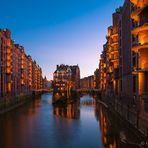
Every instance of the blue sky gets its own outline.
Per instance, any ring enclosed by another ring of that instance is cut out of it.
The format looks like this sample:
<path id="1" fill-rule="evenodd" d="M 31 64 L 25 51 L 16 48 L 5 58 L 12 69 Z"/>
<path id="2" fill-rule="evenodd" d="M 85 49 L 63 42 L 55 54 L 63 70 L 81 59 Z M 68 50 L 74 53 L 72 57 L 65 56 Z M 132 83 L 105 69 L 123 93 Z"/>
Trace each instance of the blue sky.
<path id="1" fill-rule="evenodd" d="M 37 62 L 42 68 L 44 77 L 46 75 L 48 79 L 52 79 L 52 74 L 56 68 L 56 64 L 79 64 L 81 72 L 81 77 L 87 76 L 93 74 L 94 70 L 98 68 L 99 60 L 99 56 L 102 49 L 102 45 L 106 42 L 105 38 L 107 33 L 107 27 L 111 25 L 112 14 L 116 8 L 123 5 L 124 0 L 7 0 L 3 1 L 1 0 L 0 19 L 0 28 L 9 28 L 12 33 L 12 38 L 18 43 L 24 46 L 26 53 L 31 55 Z"/>

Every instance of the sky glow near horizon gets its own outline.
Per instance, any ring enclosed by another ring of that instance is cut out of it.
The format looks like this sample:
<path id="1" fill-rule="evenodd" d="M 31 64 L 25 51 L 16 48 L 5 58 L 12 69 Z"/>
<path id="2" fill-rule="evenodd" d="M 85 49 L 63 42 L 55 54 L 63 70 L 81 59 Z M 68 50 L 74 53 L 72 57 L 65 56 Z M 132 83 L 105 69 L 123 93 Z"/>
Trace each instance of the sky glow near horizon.
<path id="1" fill-rule="evenodd" d="M 43 76 L 47 76 L 48 79 L 52 79 L 52 74 L 56 69 L 57 64 L 79 65 L 81 73 L 81 77 L 89 76 L 93 74 L 96 68 L 98 68 L 100 54 L 103 48 L 103 44 L 107 41 L 105 38 L 107 34 L 107 27 L 111 25 L 112 15 L 116 8 L 123 5 L 124 0 L 20 0 L 6 0 L 1 2 L 0 19 L 0 28 L 6 28 L 10 29 L 12 33 L 12 37 L 15 41 L 17 43 L 24 46 L 26 54 L 30 54 L 35 61 L 42 67 L 43 72 Z"/>

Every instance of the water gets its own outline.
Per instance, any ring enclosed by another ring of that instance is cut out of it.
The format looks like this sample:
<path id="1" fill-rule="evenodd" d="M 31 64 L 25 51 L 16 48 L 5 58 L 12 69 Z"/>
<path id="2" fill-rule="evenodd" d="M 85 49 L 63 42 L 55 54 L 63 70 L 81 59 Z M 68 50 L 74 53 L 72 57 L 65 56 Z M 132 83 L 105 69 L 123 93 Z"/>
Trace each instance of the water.
<path id="1" fill-rule="evenodd" d="M 114 148 L 127 146 L 123 140 L 125 139 L 131 142 L 136 143 L 139 139 L 127 130 L 118 119 L 111 114 L 100 104 L 96 104 L 93 98 L 87 95 L 82 97 L 80 103 L 79 101 L 75 103 L 62 106 L 52 106 L 52 94 L 45 94 L 40 97 L 36 98 L 36 100 L 29 103 L 23 106 L 5 114 L 0 116 L 0 148 L 62 148 L 95 148 L 112 147 Z M 94 103 L 88 103 L 92 101 Z"/>

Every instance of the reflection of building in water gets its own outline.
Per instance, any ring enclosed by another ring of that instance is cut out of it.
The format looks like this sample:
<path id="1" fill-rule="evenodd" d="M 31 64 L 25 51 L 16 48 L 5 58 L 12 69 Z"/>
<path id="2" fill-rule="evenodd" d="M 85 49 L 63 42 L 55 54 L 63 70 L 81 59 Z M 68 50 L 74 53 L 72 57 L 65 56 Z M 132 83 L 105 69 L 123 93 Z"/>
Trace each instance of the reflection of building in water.
<path id="1" fill-rule="evenodd" d="M 66 104 L 67 103 L 71 103 L 75 101 L 79 101 L 80 99 L 79 94 L 76 92 L 72 92 L 74 91 L 70 92 L 69 97 L 67 93 L 63 92 L 55 92 L 54 90 L 53 94 L 52 101 L 53 104 L 58 103 L 62 103 Z"/>
<path id="2" fill-rule="evenodd" d="M 64 117 L 70 119 L 79 119 L 80 117 L 80 107 L 79 109 L 80 105 L 77 103 L 71 103 L 73 104 L 59 105 L 55 105 L 53 108 L 53 114 L 60 117 Z"/>
<path id="3" fill-rule="evenodd" d="M 66 100 L 66 97 L 64 92 L 54 92 L 53 95 L 53 100 L 52 98 L 53 102 L 53 103 L 58 101 L 62 99 L 65 100 Z"/>
<path id="4" fill-rule="evenodd" d="M 117 133 L 113 133 L 113 129 L 112 129 L 109 121 L 107 117 L 106 111 L 104 109 L 101 105 L 98 105 L 96 109 L 96 118 L 98 118 L 100 122 L 100 125 L 101 137 L 105 148 L 116 148 L 120 147 L 117 145 L 119 145 L 117 141 L 118 138 L 119 140 L 119 135 Z"/>
<path id="5" fill-rule="evenodd" d="M 136 132 L 134 132 L 134 129 L 129 128 L 128 124 L 125 123 L 121 118 L 117 116 L 117 114 L 112 112 L 110 108 L 109 110 L 102 105 L 101 104 L 97 104 L 97 106 L 95 110 L 95 112 L 97 120 L 99 120 L 99 124 L 100 128 L 102 141 L 104 145 L 105 148 L 137 148 L 137 145 L 139 145 L 143 139 L 141 135 L 141 137 L 136 134 Z"/>

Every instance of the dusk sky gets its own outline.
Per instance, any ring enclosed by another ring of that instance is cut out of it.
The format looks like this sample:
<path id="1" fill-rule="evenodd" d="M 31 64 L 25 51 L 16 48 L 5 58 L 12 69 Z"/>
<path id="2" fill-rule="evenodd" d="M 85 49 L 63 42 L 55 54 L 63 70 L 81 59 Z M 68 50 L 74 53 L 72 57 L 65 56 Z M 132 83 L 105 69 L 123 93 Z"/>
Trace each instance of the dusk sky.
<path id="1" fill-rule="evenodd" d="M 6 28 L 10 29 L 12 33 L 12 38 L 16 41 L 14 42 L 24 46 L 26 53 L 32 56 L 42 68 L 43 72 L 43 76 L 47 76 L 48 79 L 52 79 L 52 74 L 55 70 L 57 64 L 79 65 L 81 72 L 81 77 L 87 76 L 93 74 L 94 70 L 98 68 L 99 60 L 99 56 L 101 52 L 103 44 L 107 41 L 105 38 L 107 34 L 107 27 L 111 25 L 112 14 L 116 8 L 122 5 L 124 0 L 5 0 L 3 1 L 1 0 L 0 17 L 0 28 Z"/>

